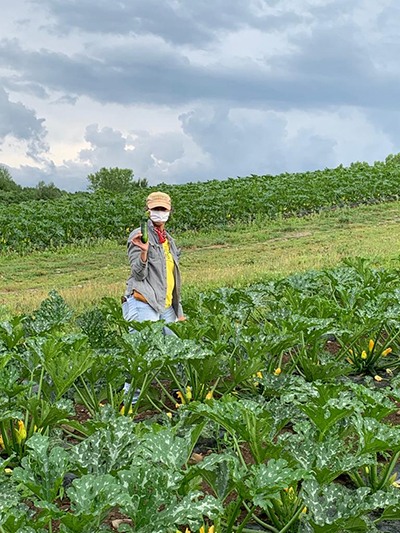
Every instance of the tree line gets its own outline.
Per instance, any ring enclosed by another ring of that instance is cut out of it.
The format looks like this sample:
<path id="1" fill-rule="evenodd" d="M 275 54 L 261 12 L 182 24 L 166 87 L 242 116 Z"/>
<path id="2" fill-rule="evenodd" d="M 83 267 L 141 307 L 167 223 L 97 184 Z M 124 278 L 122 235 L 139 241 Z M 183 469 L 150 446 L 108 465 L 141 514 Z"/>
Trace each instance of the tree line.
<path id="1" fill-rule="evenodd" d="M 32 200 L 43 200 L 54 199 L 64 195 L 70 194 L 67 191 L 57 188 L 53 182 L 47 184 L 43 181 L 39 181 L 37 185 L 33 187 L 23 187 L 15 182 L 8 168 L 4 165 L 0 165 L 0 203 L 17 203 Z M 148 187 L 148 181 L 144 178 L 134 178 L 134 172 L 130 169 L 121 169 L 117 167 L 107 169 L 104 167 L 98 171 L 87 176 L 89 184 L 87 189 L 91 192 L 95 192 L 99 190 L 106 190 L 111 192 L 120 193 L 130 192 L 135 189 Z"/>

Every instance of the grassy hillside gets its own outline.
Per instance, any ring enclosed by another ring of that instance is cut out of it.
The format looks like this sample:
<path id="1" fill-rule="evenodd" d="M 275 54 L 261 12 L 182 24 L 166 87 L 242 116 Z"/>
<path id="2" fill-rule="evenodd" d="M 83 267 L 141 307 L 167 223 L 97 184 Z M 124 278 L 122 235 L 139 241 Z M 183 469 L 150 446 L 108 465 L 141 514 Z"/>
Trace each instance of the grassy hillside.
<path id="1" fill-rule="evenodd" d="M 238 224 L 211 231 L 175 233 L 176 239 L 183 247 L 182 265 L 184 296 L 194 291 L 202 291 L 221 286 L 242 286 L 262 280 L 285 276 L 291 273 L 337 265 L 346 256 L 361 256 L 371 258 L 374 264 L 381 266 L 398 266 L 400 255 L 399 239 L 400 229 L 400 201 L 383 204 L 325 212 L 301 218 L 291 218 L 244 226 Z M 70 246 L 56 252 L 37 252 L 24 256 L 0 257 L 0 299 L 2 316 L 34 310 L 51 289 L 56 289 L 77 309 L 83 309 L 99 302 L 103 296 L 119 297 L 123 292 L 129 269 L 125 246 L 109 241 L 93 247 Z"/>

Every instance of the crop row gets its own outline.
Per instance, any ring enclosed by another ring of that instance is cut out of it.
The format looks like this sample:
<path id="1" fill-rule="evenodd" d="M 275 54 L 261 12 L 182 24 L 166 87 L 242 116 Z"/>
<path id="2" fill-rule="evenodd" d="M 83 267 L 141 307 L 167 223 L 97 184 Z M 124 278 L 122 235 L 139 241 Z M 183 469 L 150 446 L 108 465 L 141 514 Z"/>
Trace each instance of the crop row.
<path id="1" fill-rule="evenodd" d="M 400 399 L 400 285 L 398 271 L 372 269 L 364 259 L 350 260 L 338 268 L 298 275 L 245 290 L 221 289 L 186 301 L 188 321 L 170 325 L 176 335 L 163 335 L 162 323 L 126 323 L 117 302 L 106 298 L 101 306 L 76 317 L 58 294 L 53 292 L 35 313 L 0 324 L 0 529 L 1 533 L 54 531 L 91 533 L 115 530 L 142 533 L 225 533 L 259 531 L 286 533 L 380 531 L 389 520 L 400 521 L 400 486 L 399 481 L 400 429 L 397 403 Z M 135 389 L 141 390 L 137 403 L 130 405 Z"/>
<path id="2" fill-rule="evenodd" d="M 170 224 L 171 229 L 181 231 L 221 226 L 236 222 L 245 223 L 268 217 L 302 215 L 323 209 L 399 199 L 400 164 L 395 157 L 384 162 L 378 162 L 371 166 L 366 163 L 356 163 L 347 168 L 343 167 L 299 174 L 283 174 L 276 176 L 261 176 L 175 185 L 162 184 L 156 187 L 170 194 L 173 200 L 174 210 Z M 55 200 L 24 202 L 20 204 L 0 205 L 0 251 L 24 251 L 49 247 L 58 248 L 70 243 L 89 243 L 102 239 L 116 239 L 122 242 L 132 228 L 138 226 L 146 196 L 152 189 L 147 189 L 128 194 L 113 194 L 102 191 L 94 194 L 84 193 L 71 194 Z"/>

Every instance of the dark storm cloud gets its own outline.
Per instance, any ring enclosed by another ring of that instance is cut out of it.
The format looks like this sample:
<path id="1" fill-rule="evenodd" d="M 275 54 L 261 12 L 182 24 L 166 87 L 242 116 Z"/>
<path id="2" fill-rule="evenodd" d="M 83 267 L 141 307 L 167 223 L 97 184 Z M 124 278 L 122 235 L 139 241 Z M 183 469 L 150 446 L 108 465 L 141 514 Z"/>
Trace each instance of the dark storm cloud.
<path id="1" fill-rule="evenodd" d="M 394 75 L 380 72 L 365 47 L 361 45 L 362 39 L 356 27 L 350 24 L 340 26 L 330 27 L 317 27 L 308 35 L 300 35 L 292 38 L 291 42 L 297 46 L 296 52 L 271 59 L 268 63 L 272 71 L 288 78 L 288 82 L 281 85 L 282 91 L 286 98 L 300 106 L 307 102 L 314 103 L 316 107 L 330 105 L 350 105 L 372 107 L 384 107 L 393 105 L 396 97 L 393 87 Z"/>
<path id="2" fill-rule="evenodd" d="M 47 149 L 44 139 L 46 135 L 46 130 L 44 126 L 44 119 L 38 119 L 35 112 L 25 106 L 20 102 L 15 103 L 9 100 L 9 96 L 4 89 L 0 88 L 0 144 L 8 135 L 20 141 L 26 141 L 27 145 L 27 154 L 32 158 L 36 160 L 41 153 Z"/>
<path id="3" fill-rule="evenodd" d="M 33 0 L 41 6 L 45 6 L 55 20 L 54 30 L 65 34 L 74 29 L 89 32 L 119 34 L 150 34 L 159 36 L 169 42 L 199 46 L 206 44 L 216 38 L 218 32 L 234 31 L 246 26 L 256 27 L 265 30 L 281 29 L 301 21 L 302 16 L 290 11 L 265 15 L 259 7 L 276 6 L 275 0 L 257 2 L 238 0 L 198 0 L 189 2 L 185 0 L 124 0 L 117 2 L 106 0 L 84 0 L 78 1 L 52 0 Z"/>
<path id="4" fill-rule="evenodd" d="M 233 105 L 264 106 L 281 109 L 343 105 L 374 107 L 390 107 L 397 104 L 397 93 L 395 89 L 399 76 L 379 71 L 360 42 L 358 30 L 349 24 L 333 27 L 315 27 L 311 33 L 297 35 L 291 39 L 296 50 L 270 58 L 264 64 L 254 61 L 238 61 L 225 66 L 222 62 L 204 65 L 194 63 L 179 50 L 156 39 L 135 39 L 129 43 L 105 46 L 91 46 L 85 54 L 74 54 L 70 56 L 43 49 L 39 51 L 24 50 L 16 40 L 3 40 L 0 44 L 0 66 L 15 70 L 26 82 L 42 85 L 47 88 L 79 96 L 84 95 L 103 103 L 171 105 L 179 105 L 202 100 L 229 102 Z"/>

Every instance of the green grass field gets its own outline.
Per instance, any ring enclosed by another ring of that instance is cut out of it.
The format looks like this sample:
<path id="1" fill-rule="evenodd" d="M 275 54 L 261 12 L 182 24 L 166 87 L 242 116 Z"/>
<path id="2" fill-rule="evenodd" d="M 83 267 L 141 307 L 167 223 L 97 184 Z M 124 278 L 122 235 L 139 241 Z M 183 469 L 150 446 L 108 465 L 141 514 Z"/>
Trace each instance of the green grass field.
<path id="1" fill-rule="evenodd" d="M 280 277 L 293 273 L 337 265 L 345 257 L 361 256 L 370 258 L 374 265 L 390 267 L 400 266 L 400 202 L 394 202 L 325 212 L 302 218 L 279 219 L 251 226 L 235 225 L 216 231 L 188 232 L 175 236 L 178 245 L 183 245 L 181 264 L 184 296 L 193 291 L 203 291 L 222 286 L 243 286 L 262 280 Z M 129 268 L 125 247 L 112 242 L 105 242 L 92 247 L 68 247 L 56 252 L 36 252 L 25 256 L 11 255 L 0 256 L 0 317 L 27 312 L 36 309 L 51 289 L 56 289 L 76 310 L 81 310 L 99 302 L 103 296 L 119 297 L 124 291 Z"/>

